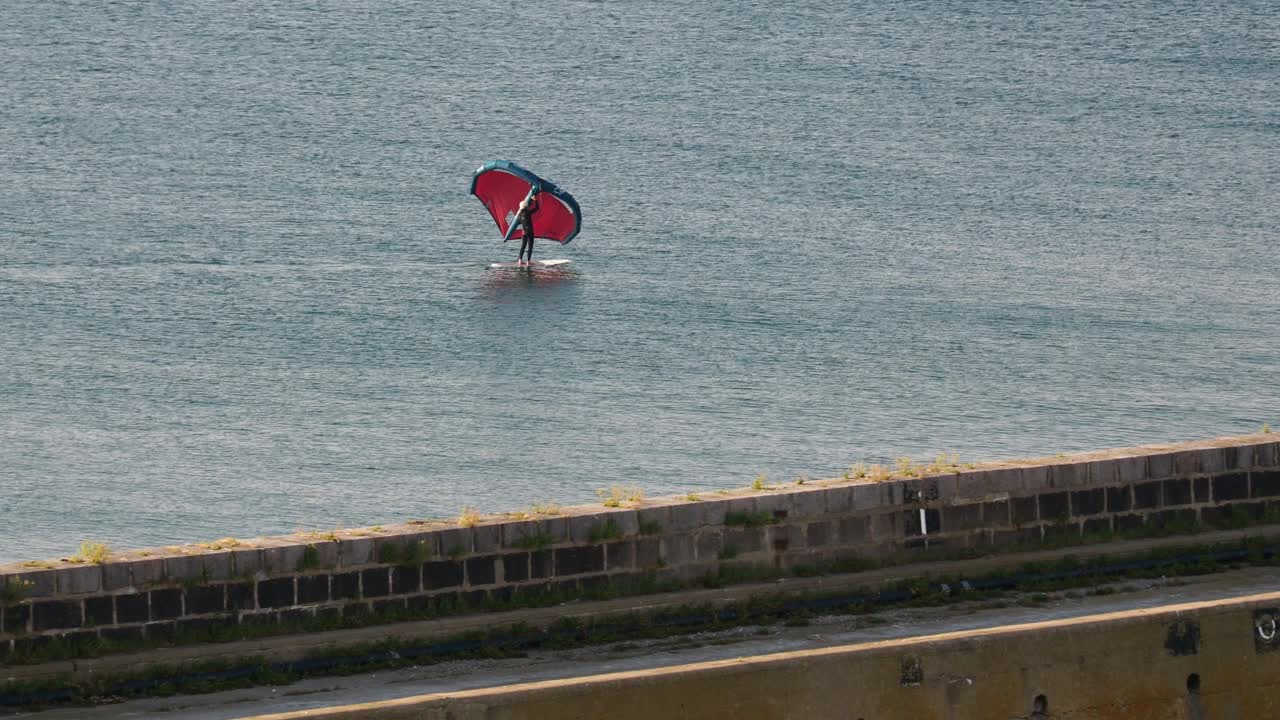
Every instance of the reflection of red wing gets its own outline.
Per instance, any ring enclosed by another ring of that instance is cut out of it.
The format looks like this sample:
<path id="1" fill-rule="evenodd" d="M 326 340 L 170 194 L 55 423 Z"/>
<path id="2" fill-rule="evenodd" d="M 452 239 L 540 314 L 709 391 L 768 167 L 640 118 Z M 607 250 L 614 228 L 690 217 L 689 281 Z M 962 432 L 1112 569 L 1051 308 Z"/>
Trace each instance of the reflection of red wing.
<path id="1" fill-rule="evenodd" d="M 485 206 L 497 224 L 500 233 L 506 237 L 520 204 L 527 196 L 534 181 L 538 181 L 543 190 L 539 195 L 539 206 L 532 217 L 536 238 L 566 243 L 577 235 L 580 225 L 580 214 L 575 200 L 556 186 L 506 161 L 496 161 L 481 168 L 472 179 L 472 192 Z M 508 237 L 523 238 L 523 230 L 517 227 Z"/>

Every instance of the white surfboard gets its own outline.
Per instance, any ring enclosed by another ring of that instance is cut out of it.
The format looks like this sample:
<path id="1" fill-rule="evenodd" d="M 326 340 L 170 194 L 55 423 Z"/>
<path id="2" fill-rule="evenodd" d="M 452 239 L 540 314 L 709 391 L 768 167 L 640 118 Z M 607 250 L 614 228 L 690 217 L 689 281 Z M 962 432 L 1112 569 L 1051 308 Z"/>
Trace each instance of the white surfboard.
<path id="1" fill-rule="evenodd" d="M 534 270 L 561 267 L 569 264 L 572 261 L 568 259 L 550 259 L 546 260 L 535 260 L 528 266 L 518 266 L 516 262 L 494 263 L 489 264 L 489 269 L 512 270 Z"/>

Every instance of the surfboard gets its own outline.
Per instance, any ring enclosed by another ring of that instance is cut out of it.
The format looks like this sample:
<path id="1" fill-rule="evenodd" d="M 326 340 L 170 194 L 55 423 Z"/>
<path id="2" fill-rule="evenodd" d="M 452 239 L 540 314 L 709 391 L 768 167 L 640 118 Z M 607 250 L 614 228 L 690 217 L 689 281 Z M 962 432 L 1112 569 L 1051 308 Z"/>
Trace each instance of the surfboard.
<path id="1" fill-rule="evenodd" d="M 493 263 L 489 264 L 489 269 L 510 270 L 535 270 L 562 267 L 572 262 L 568 259 L 533 260 L 529 267 L 519 266 L 515 262 Z"/>

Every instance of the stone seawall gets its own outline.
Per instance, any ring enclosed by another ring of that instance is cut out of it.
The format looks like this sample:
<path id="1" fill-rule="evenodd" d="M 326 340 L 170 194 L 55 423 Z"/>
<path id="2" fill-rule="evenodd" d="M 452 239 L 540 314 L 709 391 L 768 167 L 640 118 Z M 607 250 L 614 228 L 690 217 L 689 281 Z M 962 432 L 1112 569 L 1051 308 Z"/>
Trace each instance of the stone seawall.
<path id="1" fill-rule="evenodd" d="M 1280 437 L 1266 434 L 1168 446 L 1153 446 L 983 466 L 914 477 L 824 480 L 708 496 L 712 499 L 656 498 L 628 507 L 574 506 L 555 516 L 517 515 L 482 517 L 473 524 L 426 522 L 119 553 L 102 564 L 61 560 L 0 565 L 0 663 L 27 656 L 53 643 L 118 645 L 225 638 L 227 630 L 245 626 L 286 626 L 377 616 L 384 619 L 428 617 L 437 612 L 477 611 L 549 592 L 564 597 L 663 578 L 691 578 L 729 566 L 766 566 L 783 569 L 883 556 L 932 558 L 955 551 L 978 553 L 1095 540 L 1137 531 L 1193 532 L 1200 528 L 1280 523 Z"/>

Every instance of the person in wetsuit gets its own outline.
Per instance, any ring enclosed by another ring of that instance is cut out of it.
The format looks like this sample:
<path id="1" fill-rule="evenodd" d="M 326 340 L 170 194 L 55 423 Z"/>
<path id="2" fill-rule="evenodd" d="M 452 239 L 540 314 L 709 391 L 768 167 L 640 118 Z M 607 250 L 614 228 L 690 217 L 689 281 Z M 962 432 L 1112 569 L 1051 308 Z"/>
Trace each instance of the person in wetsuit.
<path id="1" fill-rule="evenodd" d="M 519 257 L 516 265 L 526 267 L 531 264 L 534 241 L 533 213 L 537 211 L 540 205 L 537 188 L 534 188 L 529 197 L 524 200 L 519 207 L 516 220 L 521 226 L 523 239 Z M 527 259 L 525 259 L 526 249 L 527 247 Z"/>

